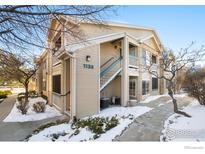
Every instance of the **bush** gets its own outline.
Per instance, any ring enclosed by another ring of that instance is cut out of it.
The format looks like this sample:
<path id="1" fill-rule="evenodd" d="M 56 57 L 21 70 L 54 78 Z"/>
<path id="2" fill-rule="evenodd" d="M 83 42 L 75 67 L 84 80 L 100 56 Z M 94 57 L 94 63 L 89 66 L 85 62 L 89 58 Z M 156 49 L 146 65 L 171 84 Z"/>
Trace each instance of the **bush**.
<path id="1" fill-rule="evenodd" d="M 197 69 L 199 70 L 190 71 L 192 70 L 187 71 L 185 80 L 183 84 L 185 91 L 188 92 L 189 96 L 191 96 L 197 99 L 201 105 L 205 105 L 205 70 L 201 69 Z"/>
<path id="2" fill-rule="evenodd" d="M 7 97 L 7 95 L 5 94 L 1 94 L 0 92 L 0 99 L 8 98 Z"/>
<path id="3" fill-rule="evenodd" d="M 10 90 L 6 90 L 4 91 L 0 91 L 0 99 L 7 98 L 7 96 L 12 94 Z"/>
<path id="4" fill-rule="evenodd" d="M 84 119 L 80 120 L 77 120 L 77 122 L 73 123 L 73 127 L 71 128 L 76 129 L 88 127 L 91 131 L 97 135 L 104 133 L 109 130 L 116 126 L 119 122 L 117 118 L 115 117 L 110 118 L 112 119 L 101 117 L 97 117 L 93 118 L 89 118 L 85 120 Z"/>
<path id="5" fill-rule="evenodd" d="M 33 98 L 38 97 L 38 96 L 35 90 L 30 90 L 28 93 L 29 97 Z"/>
<path id="6" fill-rule="evenodd" d="M 45 112 L 46 106 L 44 102 L 38 102 L 34 104 L 33 105 L 33 110 L 37 113 L 41 113 Z"/>
<path id="7" fill-rule="evenodd" d="M 17 107 L 17 108 L 22 114 L 26 114 L 28 110 L 28 102 L 25 102 L 25 99 L 21 98 L 23 99 L 18 100 Z"/>
<path id="8" fill-rule="evenodd" d="M 42 98 L 46 100 L 46 104 L 48 104 L 48 97 L 45 95 L 41 95 Z"/>
<path id="9" fill-rule="evenodd" d="M 4 93 L 8 95 L 11 95 L 13 93 L 9 90 L 5 90 Z"/>

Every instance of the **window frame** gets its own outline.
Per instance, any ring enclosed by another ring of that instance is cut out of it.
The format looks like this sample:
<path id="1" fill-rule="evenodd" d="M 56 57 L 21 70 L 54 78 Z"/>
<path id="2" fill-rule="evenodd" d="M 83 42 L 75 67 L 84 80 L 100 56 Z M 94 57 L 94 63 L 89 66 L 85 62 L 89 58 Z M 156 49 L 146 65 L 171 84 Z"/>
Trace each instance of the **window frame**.
<path id="1" fill-rule="evenodd" d="M 152 90 L 158 90 L 159 88 L 158 84 L 159 84 L 158 78 L 154 77 L 152 77 Z M 155 85 L 153 81 L 155 80 L 155 81 L 157 81 Z M 154 80 L 153 80 L 153 79 L 154 79 Z"/>
<path id="2" fill-rule="evenodd" d="M 157 64 L 157 56 L 156 55 L 152 55 L 152 64 Z M 155 60 L 155 62 L 153 62 L 153 57 Z"/>
<path id="3" fill-rule="evenodd" d="M 146 95 L 149 94 L 150 90 L 149 92 L 149 87 L 150 81 L 146 80 L 143 80 L 142 83 L 142 95 Z"/>
<path id="4" fill-rule="evenodd" d="M 57 94 L 61 94 L 61 74 L 57 74 L 59 75 L 53 75 L 52 78 L 52 92 Z M 54 81 L 57 80 L 57 83 Z"/>
<path id="5" fill-rule="evenodd" d="M 129 79 L 129 96 L 132 97 L 136 97 L 136 79 Z M 133 94 L 134 94 L 134 95 L 133 96 Z"/>

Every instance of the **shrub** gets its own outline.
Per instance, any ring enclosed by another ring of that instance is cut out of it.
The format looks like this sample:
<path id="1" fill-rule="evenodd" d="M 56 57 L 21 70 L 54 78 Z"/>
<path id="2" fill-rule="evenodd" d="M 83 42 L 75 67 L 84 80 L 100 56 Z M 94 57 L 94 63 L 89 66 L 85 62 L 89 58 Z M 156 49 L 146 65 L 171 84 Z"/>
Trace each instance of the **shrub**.
<path id="1" fill-rule="evenodd" d="M 8 95 L 11 95 L 13 93 L 9 90 L 5 90 L 4 93 Z"/>
<path id="2" fill-rule="evenodd" d="M 46 100 L 46 104 L 48 104 L 48 97 L 45 95 L 41 95 L 42 98 Z"/>
<path id="3" fill-rule="evenodd" d="M 17 98 L 18 102 L 20 102 L 24 100 L 25 102 L 25 96 L 18 96 Z"/>
<path id="4" fill-rule="evenodd" d="M 22 114 L 26 114 L 28 110 L 28 102 L 25 102 L 25 99 L 22 98 L 19 102 L 19 99 L 17 103 L 17 108 Z"/>
<path id="5" fill-rule="evenodd" d="M 106 120 L 106 125 L 105 129 L 106 131 L 111 129 L 116 126 L 117 126 L 118 122 L 119 123 L 117 118 L 116 117 L 112 117 L 110 120 Z"/>
<path id="6" fill-rule="evenodd" d="M 112 119 L 101 117 L 96 117 L 94 118 L 89 118 L 85 120 L 84 119 L 80 120 L 76 120 L 78 121 L 73 124 L 74 125 L 73 129 L 76 129 L 88 127 L 91 131 L 97 135 L 104 133 L 109 130 L 116 126 L 119 122 L 117 118 L 115 117 L 110 118 Z"/>
<path id="7" fill-rule="evenodd" d="M 33 98 L 38 97 L 38 96 L 35 90 L 30 90 L 28 93 L 29 97 Z"/>
<path id="8" fill-rule="evenodd" d="M 33 110 L 37 113 L 41 113 L 45 112 L 46 106 L 44 102 L 38 102 L 34 104 L 33 105 Z"/>
<path id="9" fill-rule="evenodd" d="M 5 94 L 1 94 L 0 92 L 0 99 L 8 98 L 7 97 L 7 95 Z"/>
<path id="10" fill-rule="evenodd" d="M 0 99 L 7 98 L 8 95 L 12 94 L 10 90 L 6 90 L 4 91 L 0 91 Z"/>

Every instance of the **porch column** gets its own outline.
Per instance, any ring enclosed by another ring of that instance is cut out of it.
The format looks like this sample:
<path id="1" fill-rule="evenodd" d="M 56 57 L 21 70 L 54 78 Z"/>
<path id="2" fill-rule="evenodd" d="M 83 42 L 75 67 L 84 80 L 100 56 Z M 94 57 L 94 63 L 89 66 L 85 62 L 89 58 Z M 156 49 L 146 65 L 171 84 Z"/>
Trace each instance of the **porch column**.
<path id="1" fill-rule="evenodd" d="M 76 117 L 76 62 L 75 53 L 73 56 L 75 57 L 71 58 L 71 64 L 70 68 L 71 72 L 71 80 L 70 78 L 71 84 L 70 90 L 71 100 L 71 105 L 70 103 L 71 107 L 71 117 L 72 119 L 75 115 Z"/>
<path id="2" fill-rule="evenodd" d="M 62 63 L 61 70 L 61 94 L 64 95 L 65 93 L 65 78 L 66 80 L 65 75 L 66 75 L 65 72 L 66 71 L 65 64 L 65 60 L 61 60 L 61 65 Z M 60 98 L 61 102 L 61 111 L 64 112 L 65 110 L 65 97 L 63 96 L 60 97 L 61 99 Z"/>
<path id="3" fill-rule="evenodd" d="M 138 49 L 139 64 L 138 62 L 139 66 L 139 72 L 138 81 L 137 79 L 138 84 L 136 85 L 138 85 L 137 90 L 138 91 L 137 96 L 138 101 L 141 101 L 142 99 L 142 49 L 140 46 Z"/>
<path id="4" fill-rule="evenodd" d="M 123 40 L 122 47 L 123 51 L 122 52 L 123 57 L 122 62 L 122 71 L 121 86 L 122 84 L 121 93 L 122 106 L 127 106 L 129 99 L 129 80 L 128 69 L 129 55 L 128 57 L 129 53 L 129 44 L 127 36 L 125 36 Z"/>

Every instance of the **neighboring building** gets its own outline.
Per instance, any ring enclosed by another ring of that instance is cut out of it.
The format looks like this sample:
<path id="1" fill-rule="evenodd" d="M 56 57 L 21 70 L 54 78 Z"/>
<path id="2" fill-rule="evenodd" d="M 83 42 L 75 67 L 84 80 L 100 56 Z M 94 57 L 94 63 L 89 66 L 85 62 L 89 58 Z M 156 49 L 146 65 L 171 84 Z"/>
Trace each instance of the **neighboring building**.
<path id="1" fill-rule="evenodd" d="M 163 49 L 162 44 L 155 30 L 147 28 L 118 23 L 107 23 L 108 27 L 101 26 L 91 23 L 81 23 L 77 29 L 84 33 L 85 38 L 83 42 L 79 43 L 75 43 L 70 35 L 63 32 L 65 27 L 62 27 L 56 20 L 52 20 L 50 28 L 56 30 L 48 33 L 48 47 L 56 52 L 45 50 L 41 56 L 36 61 L 39 66 L 39 69 L 37 73 L 37 90 L 38 92 L 48 96 L 49 102 L 64 113 L 68 113 L 71 117 L 75 116 L 78 118 L 98 113 L 100 112 L 100 100 L 103 98 L 110 98 L 114 97 L 119 98 L 122 106 L 128 106 L 130 100 L 135 100 L 140 101 L 151 95 L 163 94 L 165 85 L 163 80 L 159 80 L 147 72 L 143 67 L 147 65 L 151 60 L 153 64 L 152 70 L 161 73 L 163 73 L 159 66 L 159 57 Z M 72 22 L 68 18 L 62 17 L 61 22 L 67 23 L 66 26 L 72 26 Z"/>

